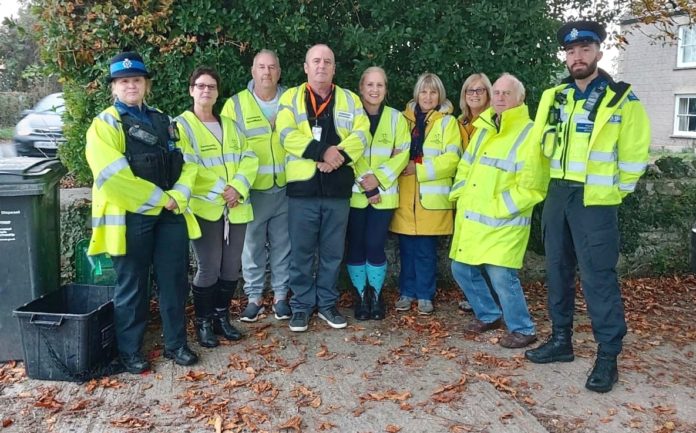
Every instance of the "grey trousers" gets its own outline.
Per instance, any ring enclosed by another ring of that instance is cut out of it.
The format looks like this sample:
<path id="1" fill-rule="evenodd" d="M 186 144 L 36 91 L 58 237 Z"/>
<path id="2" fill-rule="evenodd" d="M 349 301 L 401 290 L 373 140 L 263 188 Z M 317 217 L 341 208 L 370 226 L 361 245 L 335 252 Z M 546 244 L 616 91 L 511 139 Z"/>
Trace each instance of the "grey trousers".
<path id="1" fill-rule="evenodd" d="M 305 198 L 289 197 L 289 229 L 291 244 L 290 277 L 290 286 L 293 292 L 290 304 L 292 311 L 311 313 L 316 307 L 320 310 L 335 306 L 338 298 L 336 283 L 343 255 L 347 225 L 350 208 L 348 199 L 311 197 Z M 314 266 L 315 256 L 319 258 L 316 271 Z"/>
<path id="2" fill-rule="evenodd" d="M 290 240 L 288 232 L 288 199 L 284 188 L 269 192 L 252 191 L 250 197 L 254 215 L 254 220 L 247 224 L 246 233 L 242 255 L 242 267 L 244 282 L 244 292 L 249 299 L 258 299 L 262 297 L 265 280 L 266 263 L 270 263 L 271 285 L 276 299 L 287 299 L 289 284 Z"/>
<path id="3" fill-rule="evenodd" d="M 241 256 L 247 224 L 229 224 L 229 242 L 224 241 L 224 218 L 211 222 L 197 217 L 203 237 L 192 241 L 194 252 L 197 259 L 197 270 L 192 283 L 199 287 L 209 287 L 213 285 L 220 279 L 230 281 L 236 281 L 240 278 Z"/>

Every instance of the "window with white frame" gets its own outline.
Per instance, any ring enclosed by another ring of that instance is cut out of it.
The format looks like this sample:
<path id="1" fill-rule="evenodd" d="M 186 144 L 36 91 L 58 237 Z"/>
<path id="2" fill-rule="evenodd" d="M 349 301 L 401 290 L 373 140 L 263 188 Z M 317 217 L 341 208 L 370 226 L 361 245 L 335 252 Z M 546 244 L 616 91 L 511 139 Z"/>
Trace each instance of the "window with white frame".
<path id="1" fill-rule="evenodd" d="M 696 137 L 696 94 L 690 95 L 676 95 L 676 101 L 675 120 L 674 135 L 683 136 Z"/>
<path id="2" fill-rule="evenodd" d="M 696 25 L 686 26 L 688 25 L 679 26 L 678 51 L 677 67 L 696 67 Z"/>

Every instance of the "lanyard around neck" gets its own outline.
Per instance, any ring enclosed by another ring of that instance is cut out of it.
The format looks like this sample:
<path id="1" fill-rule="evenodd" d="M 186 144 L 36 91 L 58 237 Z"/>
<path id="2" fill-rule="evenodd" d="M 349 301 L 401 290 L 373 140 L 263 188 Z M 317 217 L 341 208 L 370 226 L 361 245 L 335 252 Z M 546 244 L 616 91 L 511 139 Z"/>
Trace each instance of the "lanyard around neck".
<path id="1" fill-rule="evenodd" d="M 317 104 L 315 95 L 309 84 L 307 84 L 307 88 L 309 91 L 310 100 L 315 116 L 315 118 L 319 118 L 330 102 L 332 98 L 334 89 L 334 83 L 331 87 L 331 92 L 325 101 L 317 108 Z"/>

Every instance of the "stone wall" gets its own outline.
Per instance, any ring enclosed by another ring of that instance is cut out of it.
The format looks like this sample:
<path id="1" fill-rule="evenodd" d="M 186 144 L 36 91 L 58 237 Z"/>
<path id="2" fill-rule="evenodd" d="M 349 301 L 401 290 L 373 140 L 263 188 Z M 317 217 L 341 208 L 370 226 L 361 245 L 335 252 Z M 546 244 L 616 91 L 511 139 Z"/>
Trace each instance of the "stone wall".
<path id="1" fill-rule="evenodd" d="M 635 192 L 624 201 L 619 213 L 622 243 L 619 271 L 620 276 L 641 276 L 682 273 L 690 270 L 689 250 L 691 229 L 696 217 L 696 167 L 693 162 L 685 162 L 679 158 L 667 157 L 650 166 L 647 174 L 641 179 Z M 89 236 L 89 189 L 79 189 L 61 190 L 61 228 L 62 276 L 64 283 L 75 277 L 74 261 L 74 245 L 78 240 Z M 543 251 L 539 233 L 541 205 L 535 212 L 530 243 L 520 275 L 524 282 L 543 280 L 545 274 Z M 449 249 L 450 242 L 449 237 L 442 237 L 438 257 L 438 278 L 440 287 L 454 286 L 450 270 Z M 386 283 L 396 287 L 399 268 L 397 236 L 389 235 L 387 247 L 387 257 L 389 264 L 389 275 Z M 347 276 L 342 271 L 341 280 L 348 285 Z"/>

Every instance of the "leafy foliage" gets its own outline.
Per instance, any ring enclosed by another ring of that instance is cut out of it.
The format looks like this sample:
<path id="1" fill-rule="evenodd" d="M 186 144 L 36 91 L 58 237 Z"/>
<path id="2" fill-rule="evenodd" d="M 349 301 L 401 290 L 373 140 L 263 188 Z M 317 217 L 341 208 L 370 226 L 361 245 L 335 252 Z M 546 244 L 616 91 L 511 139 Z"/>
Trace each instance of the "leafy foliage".
<path id="1" fill-rule="evenodd" d="M 177 1 L 169 0 L 35 0 L 43 58 L 60 75 L 65 87 L 67 107 L 66 126 L 69 144 L 62 149 L 62 159 L 81 181 L 88 182 L 90 177 L 83 158 L 84 134 L 93 117 L 111 102 L 105 79 L 109 58 L 123 49 L 138 50 L 155 74 L 153 90 L 147 102 L 174 116 L 189 106 L 190 100 L 186 89 L 187 77 L 197 65 L 208 64 L 217 68 L 223 78 L 220 101 L 246 86 L 253 55 L 263 47 L 278 51 L 283 69 L 283 82 L 290 87 L 306 80 L 302 64 L 307 47 L 322 41 L 332 47 L 336 55 L 338 84 L 356 90 L 360 74 L 367 66 L 382 65 L 390 78 L 389 105 L 402 108 L 410 98 L 418 74 L 427 71 L 435 72 L 443 79 L 450 100 L 457 106 L 461 83 L 472 72 L 483 71 L 493 78 L 503 72 L 516 74 L 527 86 L 528 102 L 534 108 L 543 88 L 547 87 L 559 70 L 556 44 L 553 35 L 557 24 L 549 15 L 545 0 L 512 1 L 467 0 L 459 10 L 435 0 L 425 0 L 410 8 L 395 0 L 356 0 L 352 2 L 333 0 L 271 1 L 246 2 L 201 0 Z"/>

